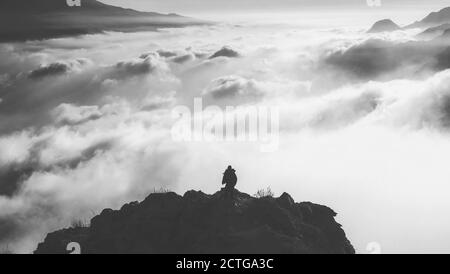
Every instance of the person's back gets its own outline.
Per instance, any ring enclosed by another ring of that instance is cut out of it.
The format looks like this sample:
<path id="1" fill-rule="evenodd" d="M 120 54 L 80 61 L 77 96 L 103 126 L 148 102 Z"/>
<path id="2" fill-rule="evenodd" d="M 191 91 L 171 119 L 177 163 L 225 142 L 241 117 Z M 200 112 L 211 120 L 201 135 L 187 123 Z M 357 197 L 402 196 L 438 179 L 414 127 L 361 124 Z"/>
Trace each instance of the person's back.
<path id="1" fill-rule="evenodd" d="M 224 173 L 222 184 L 224 184 L 226 189 L 234 189 L 237 183 L 237 176 L 234 169 L 230 166 L 228 166 Z"/>

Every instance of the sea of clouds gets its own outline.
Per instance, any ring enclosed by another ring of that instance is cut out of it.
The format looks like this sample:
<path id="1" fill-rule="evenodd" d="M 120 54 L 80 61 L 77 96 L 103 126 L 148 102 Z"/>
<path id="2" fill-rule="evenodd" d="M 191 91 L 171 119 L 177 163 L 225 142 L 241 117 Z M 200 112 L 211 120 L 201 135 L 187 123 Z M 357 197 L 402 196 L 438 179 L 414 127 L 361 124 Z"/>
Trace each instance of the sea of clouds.
<path id="1" fill-rule="evenodd" d="M 77 220 L 87 221 L 107 207 L 117 209 L 125 203 L 144 198 L 155 189 L 168 189 L 181 193 L 192 188 L 212 193 L 220 189 L 221 173 L 231 163 L 239 175 L 238 189 L 254 194 L 258 189 L 269 187 L 276 193 L 288 192 L 298 201 L 311 201 L 328 205 L 340 214 L 338 218 L 358 252 L 364 253 L 369 242 L 378 242 L 384 252 L 448 252 L 450 218 L 445 217 L 450 206 L 448 197 L 450 179 L 446 163 L 450 153 L 450 71 L 441 59 L 449 43 L 441 40 L 419 41 L 416 37 L 418 30 L 399 31 L 388 34 L 366 34 L 363 28 L 309 27 L 281 24 L 220 24 L 163 30 L 158 32 L 116 33 L 0 45 L 0 189 L 0 246 L 22 253 L 32 252 L 48 232 L 67 227 Z M 194 98 L 202 97 L 205 105 L 232 106 L 247 105 L 274 106 L 280 107 L 280 146 L 276 152 L 263 153 L 256 142 L 176 142 L 172 140 L 171 128 L 177 119 L 171 114 L 175 105 L 192 106 Z M 230 54 L 209 58 L 224 47 L 237 52 L 237 56 Z"/>

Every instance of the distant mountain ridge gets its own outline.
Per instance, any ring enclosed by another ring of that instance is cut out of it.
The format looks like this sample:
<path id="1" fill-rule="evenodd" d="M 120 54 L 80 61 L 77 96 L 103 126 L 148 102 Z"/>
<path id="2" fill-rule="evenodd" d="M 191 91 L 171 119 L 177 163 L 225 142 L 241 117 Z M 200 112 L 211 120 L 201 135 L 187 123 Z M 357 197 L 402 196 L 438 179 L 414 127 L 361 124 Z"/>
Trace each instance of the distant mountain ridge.
<path id="1" fill-rule="evenodd" d="M 437 12 L 433 12 L 420 21 L 418 21 L 410 25 L 406 26 L 406 28 L 411 28 L 428 27 L 440 25 L 446 23 L 450 23 L 450 7 L 446 7 Z"/>
<path id="2" fill-rule="evenodd" d="M 431 28 L 423 33 L 425 35 L 430 34 L 433 32 L 438 32 L 442 33 L 446 30 L 445 27 L 448 24 L 450 24 L 450 7 L 446 7 L 436 12 L 432 12 L 423 19 L 412 24 L 408 25 L 404 27 L 401 27 L 396 24 L 390 19 L 386 19 L 378 21 L 372 26 L 368 33 L 386 32 L 393 31 L 402 29 L 419 28 Z"/>
<path id="3" fill-rule="evenodd" d="M 307 202 L 296 203 L 287 192 L 277 198 L 265 197 L 256 198 L 236 190 L 232 193 L 223 190 L 211 195 L 197 191 L 190 191 L 182 196 L 172 193 L 151 193 L 143 202 L 133 202 L 123 206 L 120 210 L 105 209 L 102 213 L 92 219 L 89 226 L 78 226 L 49 233 L 44 241 L 36 249 L 35 254 L 67 254 L 67 244 L 75 242 L 81 245 L 81 254 L 257 254 L 309 254 L 313 253 L 354 254 L 354 249 L 341 226 L 335 220 L 336 213 L 328 207 Z"/>
<path id="4" fill-rule="evenodd" d="M 68 7 L 66 0 L 19 0 L 2 0 L 0 3 L 0 13 L 5 11 L 10 12 L 37 13 L 48 13 L 68 11 L 94 11 L 98 12 L 122 14 L 133 15 L 157 15 L 164 16 L 164 14 L 153 12 L 142 12 L 130 9 L 123 8 L 106 4 L 96 0 L 81 0 L 81 6 Z"/>
<path id="5" fill-rule="evenodd" d="M 450 23 L 446 23 L 435 27 L 431 27 L 427 29 L 418 35 L 418 37 L 423 38 L 430 38 L 437 37 L 445 33 L 445 31 L 450 29 Z"/>
<path id="6" fill-rule="evenodd" d="M 23 0 L 1 0 L 0 5 L 0 42 L 7 42 L 33 40 L 37 40 L 103 32 L 104 31 L 121 31 L 125 32 L 129 31 L 152 30 L 168 27 L 181 27 L 189 25 L 204 24 L 208 22 L 173 14 L 165 14 L 154 12 L 143 12 L 105 4 L 96 0 L 81 0 L 81 6 L 69 7 L 65 0 L 41 0 L 37 1 Z"/>
<path id="7" fill-rule="evenodd" d="M 24 12 L 51 11 L 56 11 L 65 9 L 70 8 L 67 4 L 67 0 L 2 0 L 0 3 L 0 7 L 9 11 L 15 10 Z M 77 7 L 80 8 L 87 9 L 94 8 L 101 8 L 107 5 L 95 0 L 81 0 L 81 7 Z"/>

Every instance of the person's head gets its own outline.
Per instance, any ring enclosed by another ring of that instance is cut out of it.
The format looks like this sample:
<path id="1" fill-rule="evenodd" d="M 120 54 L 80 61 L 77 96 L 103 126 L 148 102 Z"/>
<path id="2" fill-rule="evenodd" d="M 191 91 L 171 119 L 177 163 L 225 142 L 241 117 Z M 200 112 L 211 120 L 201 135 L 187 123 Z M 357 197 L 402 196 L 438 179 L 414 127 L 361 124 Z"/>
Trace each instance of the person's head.
<path id="1" fill-rule="evenodd" d="M 232 168 L 232 166 L 230 164 L 227 169 L 231 170 Z"/>

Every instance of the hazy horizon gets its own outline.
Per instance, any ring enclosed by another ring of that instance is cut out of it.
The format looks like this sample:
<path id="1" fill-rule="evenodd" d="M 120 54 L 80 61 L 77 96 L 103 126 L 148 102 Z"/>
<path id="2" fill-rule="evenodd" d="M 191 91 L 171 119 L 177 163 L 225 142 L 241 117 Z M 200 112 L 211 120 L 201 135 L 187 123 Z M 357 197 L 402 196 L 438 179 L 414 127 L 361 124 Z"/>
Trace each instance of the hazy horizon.
<path id="1" fill-rule="evenodd" d="M 181 0 L 156 1 L 140 0 L 103 0 L 104 3 L 145 11 L 150 11 L 166 13 L 176 13 L 187 16 L 192 16 L 200 19 L 238 23 L 252 20 L 261 23 L 265 21 L 274 22 L 280 19 L 297 21 L 307 23 L 307 20 L 316 15 L 317 20 L 332 20 L 338 25 L 349 25 L 360 20 L 366 24 L 388 18 L 404 25 L 412 23 L 423 18 L 431 12 L 439 10 L 450 5 L 442 0 L 425 1 L 405 0 L 381 0 L 381 6 L 372 7 L 367 4 L 367 0 L 341 0 L 338 6 L 335 1 L 327 0 L 318 1 L 310 0 L 303 1 L 291 0 L 273 1 L 269 0 L 221 1 L 201 0 L 189 1 L 189 4 Z"/>

